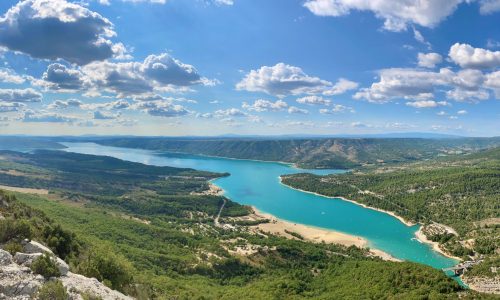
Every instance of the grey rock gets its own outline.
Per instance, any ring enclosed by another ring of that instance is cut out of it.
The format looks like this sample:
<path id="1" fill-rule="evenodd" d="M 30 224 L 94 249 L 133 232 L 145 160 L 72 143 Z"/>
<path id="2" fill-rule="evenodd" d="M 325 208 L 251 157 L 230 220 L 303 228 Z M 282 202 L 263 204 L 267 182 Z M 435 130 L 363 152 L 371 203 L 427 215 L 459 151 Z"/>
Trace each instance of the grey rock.
<path id="1" fill-rule="evenodd" d="M 33 253 L 47 253 L 53 255 L 53 252 L 47 247 L 35 241 L 25 241 L 24 243 L 23 252 L 26 253 L 30 254 Z"/>
<path id="2" fill-rule="evenodd" d="M 42 253 L 21 253 L 19 252 L 15 254 L 13 259 L 15 263 L 27 267 L 31 266 L 32 262 L 37 258 L 43 255 Z"/>
<path id="3" fill-rule="evenodd" d="M 12 255 L 8 252 L 2 249 L 0 249 L 0 266 L 3 266 L 11 264 L 13 261 Z"/>

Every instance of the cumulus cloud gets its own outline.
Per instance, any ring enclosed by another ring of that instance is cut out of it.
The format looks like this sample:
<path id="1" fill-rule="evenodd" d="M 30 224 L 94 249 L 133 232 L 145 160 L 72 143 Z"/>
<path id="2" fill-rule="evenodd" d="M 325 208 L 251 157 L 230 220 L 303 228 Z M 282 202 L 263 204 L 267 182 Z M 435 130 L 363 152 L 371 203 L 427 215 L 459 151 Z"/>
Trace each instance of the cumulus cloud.
<path id="1" fill-rule="evenodd" d="M 97 13 L 75 3 L 71 3 L 64 0 L 24 0 L 9 9 L 5 15 L 0 18 L 0 46 L 4 46 L 10 50 L 24 53 L 36 58 L 53 60 L 62 59 L 80 65 L 84 65 L 94 61 L 100 61 L 113 57 L 120 47 L 116 47 L 110 39 L 116 35 L 111 22 Z"/>
<path id="2" fill-rule="evenodd" d="M 308 114 L 309 112 L 308 110 L 299 108 L 294 106 L 290 106 L 288 109 L 288 113 L 291 114 Z"/>
<path id="3" fill-rule="evenodd" d="M 64 109 L 72 107 L 77 108 L 81 107 L 83 104 L 84 103 L 79 100 L 75 99 L 70 99 L 66 100 L 56 100 L 47 106 L 47 109 L 53 110 L 58 109 Z"/>
<path id="4" fill-rule="evenodd" d="M 142 66 L 145 77 L 156 82 L 160 85 L 188 86 L 199 83 L 201 77 L 193 66 L 181 62 L 173 58 L 166 53 L 158 55 L 151 55 L 146 58 Z"/>
<path id="5" fill-rule="evenodd" d="M 467 113 L 467 111 L 465 110 L 459 110 L 457 113 L 457 114 L 462 115 L 468 114 Z"/>
<path id="6" fill-rule="evenodd" d="M 326 106 L 330 105 L 331 101 L 331 100 L 323 98 L 324 97 L 313 95 L 309 96 L 307 96 L 296 99 L 297 102 L 302 104 L 315 105 L 326 105 Z"/>
<path id="7" fill-rule="evenodd" d="M 356 89 L 357 88 L 359 84 L 356 82 L 352 81 L 342 78 L 340 78 L 331 88 L 327 89 L 322 93 L 325 95 L 330 96 L 342 94 L 350 90 Z"/>
<path id="8" fill-rule="evenodd" d="M 480 3 L 480 13 L 483 14 L 489 14 L 500 11 L 500 0 L 481 0 Z"/>
<path id="9" fill-rule="evenodd" d="M 353 88 L 353 82 L 343 79 L 334 85 L 331 82 L 307 75 L 301 68 L 281 63 L 271 66 L 263 66 L 257 70 L 252 70 L 236 85 L 236 89 L 254 92 L 261 92 L 280 97 L 289 95 L 310 94 L 315 94 L 324 93 L 327 95 L 333 95 L 342 93 Z"/>
<path id="10" fill-rule="evenodd" d="M 0 101 L 0 112 L 14 112 L 19 111 L 25 108 L 26 106 L 27 105 L 23 103 L 13 102 L 6 102 Z"/>
<path id="11" fill-rule="evenodd" d="M 428 68 L 434 68 L 438 63 L 439 65 L 442 61 L 442 56 L 437 53 L 426 53 L 428 54 L 422 53 L 418 53 L 418 66 Z"/>
<path id="12" fill-rule="evenodd" d="M 8 83 L 21 84 L 25 82 L 25 78 L 15 73 L 13 70 L 5 68 L 0 68 L 0 82 Z"/>
<path id="13" fill-rule="evenodd" d="M 93 113 L 93 119 L 98 120 L 112 120 L 120 118 L 121 114 L 120 113 L 114 114 L 108 112 L 96 111 L 94 112 Z"/>
<path id="14" fill-rule="evenodd" d="M 206 78 L 202 78 L 193 66 L 185 64 L 165 53 L 158 55 L 150 55 L 142 62 L 108 62 L 92 63 L 83 67 L 82 71 L 93 89 L 99 90 L 103 89 L 106 91 L 116 93 L 121 97 L 128 95 L 138 95 L 146 93 L 150 93 L 156 90 L 165 91 L 173 90 L 176 87 L 186 87 L 198 84 L 207 84 Z"/>
<path id="15" fill-rule="evenodd" d="M 0 89 L 0 101 L 7 102 L 19 102 L 23 103 L 34 102 L 41 102 L 42 98 L 42 94 L 31 88 L 25 89 Z"/>
<path id="16" fill-rule="evenodd" d="M 463 68 L 475 68 L 480 69 L 500 67 L 500 51 L 493 51 L 481 48 L 475 48 L 468 44 L 455 43 L 449 50 L 449 56 L 451 60 Z"/>
<path id="17" fill-rule="evenodd" d="M 354 96 L 355 99 L 363 99 L 377 103 L 384 103 L 394 99 L 402 99 L 415 101 L 430 100 L 435 98 L 434 94 L 439 88 L 439 91 L 447 91 L 447 98 L 459 101 L 475 100 L 471 98 L 488 99 L 488 93 L 483 90 L 485 79 L 483 73 L 477 70 L 468 69 L 455 72 L 447 68 L 443 68 L 438 71 L 429 71 L 407 68 L 393 68 L 391 69 L 385 69 L 380 71 L 380 77 L 379 81 L 374 83 L 368 88 L 361 88 Z"/>
<path id="18" fill-rule="evenodd" d="M 68 116 L 56 113 L 47 112 L 43 111 L 36 112 L 32 110 L 26 110 L 21 118 L 22 122 L 35 123 L 45 122 L 50 123 L 73 123 L 81 120 L 80 118 L 72 116 Z"/>
<path id="19" fill-rule="evenodd" d="M 407 102 L 406 104 L 407 106 L 411 106 L 417 108 L 432 108 L 440 106 L 448 106 L 451 104 L 445 101 L 424 100 L 422 100 L 420 101 Z"/>
<path id="20" fill-rule="evenodd" d="M 338 113 L 349 112 L 353 113 L 356 111 L 351 107 L 345 106 L 343 105 L 337 104 L 332 107 L 334 108 L 328 109 L 321 109 L 318 111 L 322 114 L 333 114 Z"/>
<path id="21" fill-rule="evenodd" d="M 172 103 L 171 101 L 165 100 L 158 100 L 154 101 L 147 101 L 137 102 L 131 105 L 130 104 L 130 109 L 139 110 L 144 112 L 152 116 L 165 117 L 175 117 L 187 115 L 191 112 L 184 107 L 184 106 Z"/>
<path id="22" fill-rule="evenodd" d="M 495 94 L 497 99 L 500 99 L 500 71 L 497 71 L 486 75 L 485 84 L 485 86 L 494 90 Z"/>
<path id="23" fill-rule="evenodd" d="M 218 110 L 214 112 L 214 116 L 219 117 L 239 117 L 248 116 L 248 114 L 236 108 L 231 108 L 223 110 Z"/>
<path id="24" fill-rule="evenodd" d="M 69 68 L 59 63 L 55 63 L 49 65 L 47 69 L 42 76 L 42 80 L 32 82 L 36 85 L 45 87 L 53 90 L 70 91 L 79 90 L 83 88 L 84 82 L 84 75 L 81 71 L 74 69 Z"/>
<path id="25" fill-rule="evenodd" d="M 384 29 L 391 31 L 401 31 L 407 29 L 408 24 L 416 24 L 422 26 L 431 28 L 435 26 L 453 13 L 462 0 L 426 0 L 422 1 L 400 0 L 394 1 L 384 0 L 380 1 L 364 0 L 307 0 L 303 5 L 314 14 L 320 16 L 329 16 L 336 17 L 346 15 L 355 10 L 362 11 L 370 11 L 374 13 L 376 17 L 384 20 Z"/>
<path id="26" fill-rule="evenodd" d="M 243 108 L 247 110 L 259 112 L 272 111 L 281 111 L 287 108 L 288 104 L 282 100 L 277 100 L 276 102 L 272 102 L 267 100 L 262 99 L 258 99 L 252 104 L 248 104 L 247 102 L 243 102 L 242 107 Z"/>
<path id="27" fill-rule="evenodd" d="M 483 89 L 475 90 L 466 90 L 458 88 L 454 89 L 446 92 L 446 98 L 461 102 L 475 102 L 483 100 L 486 100 L 490 98 L 490 94 L 487 90 Z"/>
<path id="28" fill-rule="evenodd" d="M 116 100 L 116 101 L 101 103 L 89 103 L 81 104 L 79 107 L 84 110 L 115 110 L 126 109 L 130 107 L 130 103 L 128 101 L 124 100 Z"/>

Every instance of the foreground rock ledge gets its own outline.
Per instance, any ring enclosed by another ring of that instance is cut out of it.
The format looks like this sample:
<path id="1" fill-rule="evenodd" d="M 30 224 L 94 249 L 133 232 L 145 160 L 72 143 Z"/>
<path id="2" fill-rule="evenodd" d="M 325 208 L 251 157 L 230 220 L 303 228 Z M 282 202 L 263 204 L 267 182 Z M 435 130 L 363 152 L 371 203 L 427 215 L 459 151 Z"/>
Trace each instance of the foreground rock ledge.
<path id="1" fill-rule="evenodd" d="M 26 300 L 31 299 L 35 299 L 39 288 L 48 281 L 44 277 L 33 273 L 29 267 L 35 258 L 45 253 L 53 254 L 51 250 L 37 242 L 32 241 L 25 243 L 23 252 L 18 252 L 14 257 L 8 252 L 0 249 L 0 299 Z M 61 272 L 62 276 L 58 278 L 51 278 L 51 280 L 60 280 L 66 289 L 71 300 L 83 300 L 81 294 L 86 293 L 103 299 L 128 300 L 132 298 L 109 288 L 94 278 L 90 278 L 70 272 L 67 264 L 61 259 L 54 256 L 55 262 Z"/>

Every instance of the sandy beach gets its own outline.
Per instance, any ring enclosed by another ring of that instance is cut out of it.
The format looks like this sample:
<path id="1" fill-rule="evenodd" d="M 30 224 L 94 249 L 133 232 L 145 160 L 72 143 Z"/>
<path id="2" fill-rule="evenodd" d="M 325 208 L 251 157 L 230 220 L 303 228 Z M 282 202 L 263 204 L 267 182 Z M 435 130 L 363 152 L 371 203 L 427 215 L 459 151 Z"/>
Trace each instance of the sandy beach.
<path id="1" fill-rule="evenodd" d="M 254 211 L 250 218 L 255 220 L 270 219 L 270 223 L 263 223 L 254 227 L 263 232 L 267 232 L 289 238 L 298 239 L 289 233 L 292 232 L 298 234 L 308 241 L 319 243 L 323 242 L 339 244 L 346 246 L 356 246 L 362 248 L 368 247 L 368 243 L 366 239 L 360 237 L 339 232 L 302 224 L 293 223 L 285 220 L 282 220 L 270 214 L 264 213 L 253 207 Z M 370 251 L 373 256 L 377 256 L 385 260 L 396 261 L 401 261 L 378 249 L 371 249 Z"/>
<path id="2" fill-rule="evenodd" d="M 424 243 L 428 244 L 432 246 L 434 251 L 438 252 L 443 255 L 450 258 L 458 260 L 458 261 L 462 261 L 462 259 L 458 257 L 452 255 L 446 252 L 441 249 L 438 242 L 436 242 L 429 240 L 422 230 L 422 225 L 417 232 L 415 234 L 416 238 L 423 243 Z"/>

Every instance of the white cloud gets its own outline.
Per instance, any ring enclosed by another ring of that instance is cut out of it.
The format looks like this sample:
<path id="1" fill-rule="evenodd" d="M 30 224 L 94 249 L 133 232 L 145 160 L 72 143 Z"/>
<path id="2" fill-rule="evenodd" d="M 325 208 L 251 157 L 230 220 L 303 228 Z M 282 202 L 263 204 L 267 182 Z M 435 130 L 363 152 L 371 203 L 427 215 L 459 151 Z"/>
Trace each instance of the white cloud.
<path id="1" fill-rule="evenodd" d="M 184 106 L 172 103 L 172 101 L 164 100 L 158 100 L 154 101 L 147 101 L 137 102 L 131 105 L 129 109 L 139 110 L 144 112 L 152 116 L 165 117 L 175 117 L 187 115 L 187 114 L 192 113 L 184 107 Z"/>
<path id="2" fill-rule="evenodd" d="M 444 116 L 448 114 L 444 111 L 441 111 L 436 114 L 439 116 Z"/>
<path id="3" fill-rule="evenodd" d="M 37 123 L 41 122 L 54 123 L 73 123 L 81 120 L 81 118 L 54 113 L 47 112 L 43 111 L 36 112 L 32 110 L 26 110 L 21 118 L 22 122 Z"/>
<path id="4" fill-rule="evenodd" d="M 458 88 L 454 89 L 446 92 L 446 98 L 461 102 L 476 102 L 482 100 L 488 100 L 490 97 L 490 93 L 486 90 L 482 89 L 476 90 L 466 90 Z"/>
<path id="5" fill-rule="evenodd" d="M 392 31 L 401 31 L 406 29 L 409 24 L 416 24 L 422 26 L 431 28 L 435 26 L 453 13 L 462 0 L 424 0 L 420 1 L 404 0 L 381 0 L 377 1 L 369 0 L 307 0 L 304 5 L 308 9 L 314 14 L 320 16 L 331 16 L 336 17 L 349 14 L 352 10 L 366 11 L 370 11 L 374 13 L 376 17 L 384 20 L 384 29 Z"/>
<path id="6" fill-rule="evenodd" d="M 130 103 L 125 100 L 117 100 L 115 101 L 103 103 L 88 103 L 82 104 L 81 103 L 80 108 L 84 110 L 117 110 L 130 108 Z"/>
<path id="7" fill-rule="evenodd" d="M 422 100 L 420 101 L 407 102 L 406 104 L 407 106 L 411 106 L 417 108 L 432 108 L 440 106 L 448 106 L 450 105 L 448 102 L 444 101 L 424 100 Z"/>
<path id="8" fill-rule="evenodd" d="M 352 81 L 342 78 L 340 78 L 332 87 L 323 91 L 323 94 L 329 96 L 337 95 L 342 94 L 350 90 L 356 89 L 359 85 L 357 82 Z"/>
<path id="9" fill-rule="evenodd" d="M 485 76 L 478 70 L 467 69 L 455 72 L 447 68 L 443 68 L 438 71 L 425 70 L 406 68 L 381 69 L 379 81 L 374 83 L 368 88 L 361 88 L 354 96 L 355 99 L 365 99 L 371 102 L 380 103 L 384 103 L 396 99 L 402 99 L 414 101 L 433 100 L 435 92 L 446 92 L 447 98 L 459 101 L 469 101 L 484 100 L 489 98 L 488 92 L 484 91 L 484 87 L 495 88 L 485 84 Z"/>
<path id="10" fill-rule="evenodd" d="M 66 100 L 56 100 L 47 106 L 47 109 L 63 109 L 71 107 L 75 107 L 78 108 L 82 106 L 83 104 L 84 103 L 79 100 L 75 99 L 70 99 Z"/>
<path id="11" fill-rule="evenodd" d="M 422 53 L 418 53 L 418 66 L 428 68 L 434 68 L 438 63 L 439 65 L 442 61 L 442 56 L 437 53 L 428 53 L 426 54 Z"/>
<path id="12" fill-rule="evenodd" d="M 464 115 L 468 113 L 466 110 L 459 110 L 457 113 L 457 114 L 462 115 Z"/>
<path id="13" fill-rule="evenodd" d="M 276 102 L 272 102 L 267 100 L 262 99 L 258 99 L 252 104 L 248 104 L 247 102 L 243 102 L 242 107 L 243 108 L 250 111 L 262 112 L 269 111 L 281 111 L 287 108 L 288 104 L 282 100 L 277 100 Z"/>
<path id="14" fill-rule="evenodd" d="M 422 35 L 420 31 L 419 31 L 415 28 L 413 28 L 414 36 L 415 39 L 419 42 L 427 46 L 428 49 L 431 49 L 432 47 L 432 46 L 429 42 L 425 40 L 424 36 Z"/>
<path id="15" fill-rule="evenodd" d="M 354 113 L 355 111 L 352 107 L 344 106 L 345 105 L 335 104 L 332 109 L 321 109 L 318 111 L 322 114 L 333 114 L 338 113 L 349 112 Z"/>
<path id="16" fill-rule="evenodd" d="M 380 81 L 372 84 L 370 88 L 363 88 L 354 95 L 354 99 L 365 99 L 372 102 L 384 103 L 392 99 L 397 98 L 412 100 L 431 100 L 428 98 L 433 98 L 434 87 L 448 84 L 451 70 L 446 69 L 442 69 L 438 72 L 424 71 L 412 69 L 396 68 L 386 69 L 380 71 Z"/>
<path id="17" fill-rule="evenodd" d="M 360 122 L 353 122 L 349 125 L 351 125 L 351 127 L 358 128 L 372 128 L 373 126 L 373 125 Z"/>
<path id="18" fill-rule="evenodd" d="M 481 14 L 489 14 L 500 11 L 500 0 L 481 0 L 480 3 L 480 10 Z"/>
<path id="19" fill-rule="evenodd" d="M 27 105 L 23 103 L 13 102 L 6 102 L 0 101 L 0 112 L 14 112 L 19 111 L 25 108 L 26 106 Z"/>
<path id="20" fill-rule="evenodd" d="M 42 98 L 42 94 L 31 88 L 25 89 L 0 89 L 0 101 L 7 102 L 21 102 L 25 103 L 30 102 L 41 102 Z"/>
<path id="21" fill-rule="evenodd" d="M 489 88 L 493 89 L 495 93 L 497 99 L 500 99 L 500 71 L 495 71 L 497 72 L 490 73 L 486 75 L 486 77 L 484 85 Z"/>
<path id="22" fill-rule="evenodd" d="M 129 95 L 138 95 L 152 92 L 156 90 L 161 91 L 173 91 L 178 87 L 182 88 L 198 84 L 205 84 L 203 79 L 192 65 L 185 64 L 165 53 L 158 55 L 150 55 L 142 62 L 121 62 L 117 63 L 109 62 L 92 63 L 83 67 L 82 70 L 92 89 L 100 90 L 103 89 L 109 92 L 117 93 L 120 98 Z"/>
<path id="23" fill-rule="evenodd" d="M 223 110 L 218 110 L 214 112 L 214 115 L 217 117 L 237 117 L 248 116 L 248 114 L 236 108 L 231 108 Z"/>
<path id="24" fill-rule="evenodd" d="M 214 0 L 214 3 L 221 5 L 230 5 L 228 6 L 234 5 L 234 1 L 232 0 Z"/>
<path id="25" fill-rule="evenodd" d="M 330 105 L 331 101 L 331 100 L 323 98 L 324 97 L 313 95 L 309 96 L 307 96 L 296 99 L 297 102 L 302 104 L 317 105 L 326 105 L 326 106 Z"/>
<path id="26" fill-rule="evenodd" d="M 121 114 L 120 113 L 114 114 L 106 112 L 99 111 L 95 111 L 94 113 L 93 111 L 93 119 L 98 120 L 112 120 L 120 118 Z"/>
<path id="27" fill-rule="evenodd" d="M 33 83 L 35 85 L 40 86 L 54 90 L 69 91 L 69 92 L 82 89 L 84 86 L 85 76 L 81 71 L 74 69 L 69 68 L 59 63 L 49 64 L 46 71 L 42 74 L 42 80 L 34 80 Z"/>
<path id="28" fill-rule="evenodd" d="M 288 109 L 288 113 L 291 114 L 308 114 L 309 112 L 308 110 L 299 108 L 294 106 L 290 106 Z"/>
<path id="29" fill-rule="evenodd" d="M 493 51 L 481 48 L 475 48 L 468 44 L 455 43 L 449 50 L 449 56 L 453 62 L 459 65 L 463 68 L 475 68 L 479 69 L 486 68 L 494 68 L 500 66 L 500 51 Z"/>
<path id="30" fill-rule="evenodd" d="M 0 18 L 0 45 L 5 47 L 12 51 L 22 52 L 36 58 L 55 60 L 62 59 L 75 64 L 83 65 L 94 61 L 107 59 L 113 57 L 117 48 L 109 39 L 116 35 L 111 22 L 97 13 L 77 4 L 68 2 L 64 0 L 24 0 L 9 9 L 5 15 Z"/>
<path id="31" fill-rule="evenodd" d="M 11 83 L 17 84 L 21 84 L 25 82 L 25 78 L 15 73 L 13 70 L 5 68 L 0 68 L 0 82 Z"/>
<path id="32" fill-rule="evenodd" d="M 312 94 L 318 94 L 323 93 L 326 95 L 334 95 L 342 93 L 352 88 L 355 83 L 344 79 L 339 80 L 335 85 L 328 81 L 307 75 L 301 68 L 281 63 L 271 66 L 263 66 L 257 70 L 252 70 L 236 85 L 236 89 L 254 92 L 262 92 L 281 97 L 289 95 Z"/>

